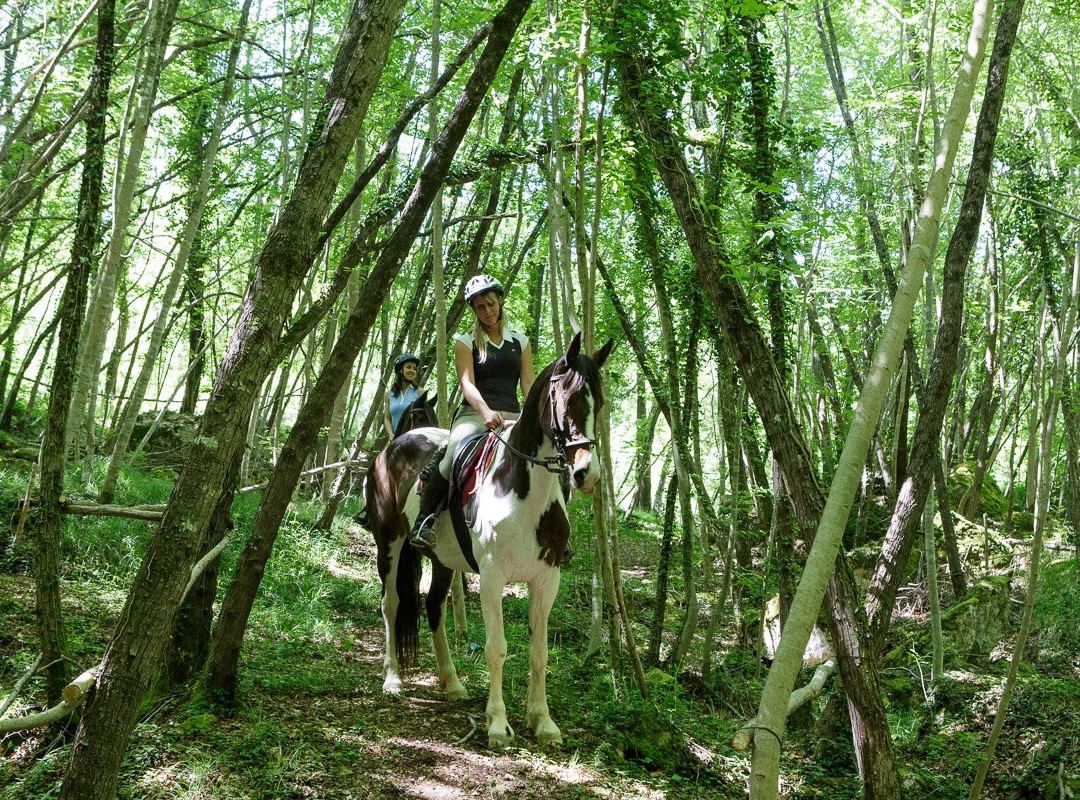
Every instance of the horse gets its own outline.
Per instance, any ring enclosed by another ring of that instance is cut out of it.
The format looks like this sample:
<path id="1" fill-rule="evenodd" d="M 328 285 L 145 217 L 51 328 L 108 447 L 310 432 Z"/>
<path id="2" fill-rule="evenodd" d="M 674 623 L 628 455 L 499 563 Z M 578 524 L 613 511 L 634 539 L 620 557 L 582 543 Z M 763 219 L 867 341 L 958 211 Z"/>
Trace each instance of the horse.
<path id="1" fill-rule="evenodd" d="M 437 542 L 428 554 L 433 570 L 425 605 L 436 660 L 439 685 L 449 700 L 465 699 L 467 692 L 457 676 L 445 633 L 445 600 L 455 571 L 478 573 L 486 641 L 484 651 L 490 677 L 486 716 L 489 747 L 508 745 L 515 735 L 507 719 L 501 676 L 507 648 L 503 627 L 502 596 L 507 582 L 525 582 L 529 591 L 530 669 L 525 720 L 541 745 L 562 743 L 561 731 L 550 716 L 546 695 L 548 617 L 561 580 L 559 565 L 570 533 L 564 480 L 585 494 L 592 494 L 599 479 L 599 458 L 593 452 L 596 417 L 604 401 L 599 371 L 612 349 L 612 340 L 591 356 L 582 352 L 579 331 L 564 354 L 545 368 L 533 382 L 520 416 L 507 435 L 499 434 L 490 466 L 475 478 L 475 518 L 469 522 L 466 535 L 457 534 L 449 510 L 441 512 L 436 524 Z M 448 430 L 426 426 L 394 439 L 375 459 L 365 485 L 370 528 L 376 541 L 385 631 L 383 691 L 397 695 L 405 688 L 401 676 L 408 673 L 417 657 L 419 633 L 421 554 L 410 544 L 409 535 L 419 509 L 418 472 L 448 440 Z"/>
<path id="2" fill-rule="evenodd" d="M 425 388 L 418 396 L 403 412 L 393 433 L 393 439 L 415 428 L 435 426 L 438 424 L 435 406 L 437 401 L 436 397 L 427 398 L 428 393 Z"/>

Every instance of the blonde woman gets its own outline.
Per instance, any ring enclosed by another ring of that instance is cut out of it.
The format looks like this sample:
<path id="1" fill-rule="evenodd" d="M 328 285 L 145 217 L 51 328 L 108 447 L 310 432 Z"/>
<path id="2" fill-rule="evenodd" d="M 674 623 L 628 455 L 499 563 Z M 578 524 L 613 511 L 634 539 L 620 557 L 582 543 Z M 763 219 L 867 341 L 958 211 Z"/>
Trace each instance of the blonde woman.
<path id="1" fill-rule="evenodd" d="M 436 468 L 432 464 L 427 468 L 417 521 L 412 534 L 412 543 L 417 547 L 431 549 L 435 543 L 435 521 L 445 505 L 453 459 L 458 443 L 467 436 L 485 430 L 498 430 L 505 422 L 517 419 L 521 408 L 517 394 L 519 386 L 523 398 L 527 396 L 534 377 L 531 344 L 523 334 L 506 326 L 503 310 L 504 290 L 502 284 L 490 275 L 481 274 L 469 279 L 464 288 L 464 298 L 474 312 L 475 320 L 471 333 L 456 336 L 454 343 L 455 365 L 464 400 L 455 414 L 447 447 Z"/>

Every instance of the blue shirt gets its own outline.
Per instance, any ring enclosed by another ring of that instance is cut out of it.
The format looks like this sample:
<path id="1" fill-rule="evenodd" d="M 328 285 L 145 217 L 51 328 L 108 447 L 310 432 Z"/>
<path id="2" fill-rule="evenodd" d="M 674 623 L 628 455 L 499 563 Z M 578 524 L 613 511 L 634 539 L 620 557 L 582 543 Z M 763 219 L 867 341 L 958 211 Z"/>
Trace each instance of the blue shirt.
<path id="1" fill-rule="evenodd" d="M 389 408 L 391 420 L 391 429 L 396 430 L 399 422 L 406 409 L 412 405 L 415 400 L 419 397 L 419 392 L 418 388 L 409 384 L 401 394 L 395 394 L 392 390 L 389 394 Z"/>

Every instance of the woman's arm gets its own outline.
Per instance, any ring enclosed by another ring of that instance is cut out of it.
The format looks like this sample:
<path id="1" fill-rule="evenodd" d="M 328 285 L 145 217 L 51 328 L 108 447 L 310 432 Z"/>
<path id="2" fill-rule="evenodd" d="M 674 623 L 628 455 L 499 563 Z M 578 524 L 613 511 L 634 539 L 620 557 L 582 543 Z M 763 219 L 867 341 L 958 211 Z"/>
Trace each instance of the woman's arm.
<path id="1" fill-rule="evenodd" d="M 393 438 L 394 434 L 391 418 L 390 409 L 390 396 L 388 391 L 385 396 L 383 420 L 384 428 L 391 439 Z"/>
<path id="2" fill-rule="evenodd" d="M 497 411 L 493 411 L 484 400 L 475 382 L 475 376 L 471 349 L 459 340 L 455 340 L 454 352 L 455 362 L 459 382 L 465 399 L 469 404 L 482 418 L 486 427 L 490 429 L 498 427 L 502 424 L 502 417 Z"/>
<path id="3" fill-rule="evenodd" d="M 528 397 L 529 392 L 534 379 L 534 370 L 531 344 L 527 340 L 525 346 L 522 350 L 520 364 L 520 382 L 523 400 Z"/>

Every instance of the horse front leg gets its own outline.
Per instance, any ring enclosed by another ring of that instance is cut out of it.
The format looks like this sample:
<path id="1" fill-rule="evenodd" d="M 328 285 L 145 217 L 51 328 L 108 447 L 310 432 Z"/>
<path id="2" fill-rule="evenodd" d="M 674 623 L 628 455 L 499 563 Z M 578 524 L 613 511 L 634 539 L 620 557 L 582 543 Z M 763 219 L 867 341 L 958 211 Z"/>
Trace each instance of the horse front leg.
<path id="1" fill-rule="evenodd" d="M 458 700 L 467 698 L 468 694 L 456 671 L 446 633 L 446 617 L 445 608 L 446 600 L 451 583 L 456 578 L 456 573 L 439 563 L 433 560 L 431 585 L 427 597 L 427 610 L 429 625 L 432 631 L 433 647 L 436 658 L 439 685 L 445 692 L 447 699 Z"/>
<path id="2" fill-rule="evenodd" d="M 397 539 L 385 547 L 385 553 L 380 553 L 380 577 L 382 585 L 382 597 L 381 608 L 384 622 L 385 644 L 383 664 L 384 677 L 383 692 L 393 694 L 400 694 L 404 687 L 404 683 L 401 677 L 397 653 L 397 641 L 395 629 L 400 600 L 397 588 L 397 576 L 403 539 Z"/>
<path id="3" fill-rule="evenodd" d="M 548 618 L 559 588 L 560 573 L 558 568 L 552 568 L 545 577 L 529 582 L 530 659 L 530 675 L 527 702 L 527 724 L 533 730 L 540 745 L 558 744 L 562 742 L 561 731 L 551 718 L 546 697 L 546 675 L 548 656 Z"/>
<path id="4" fill-rule="evenodd" d="M 485 655 L 488 666 L 490 683 L 486 715 L 489 748 L 506 746 L 514 738 L 514 733 L 507 719 L 502 686 L 502 675 L 507 649 L 503 625 L 502 601 L 505 579 L 500 575 L 485 573 L 482 568 L 480 579 L 480 597 L 485 630 Z"/>

